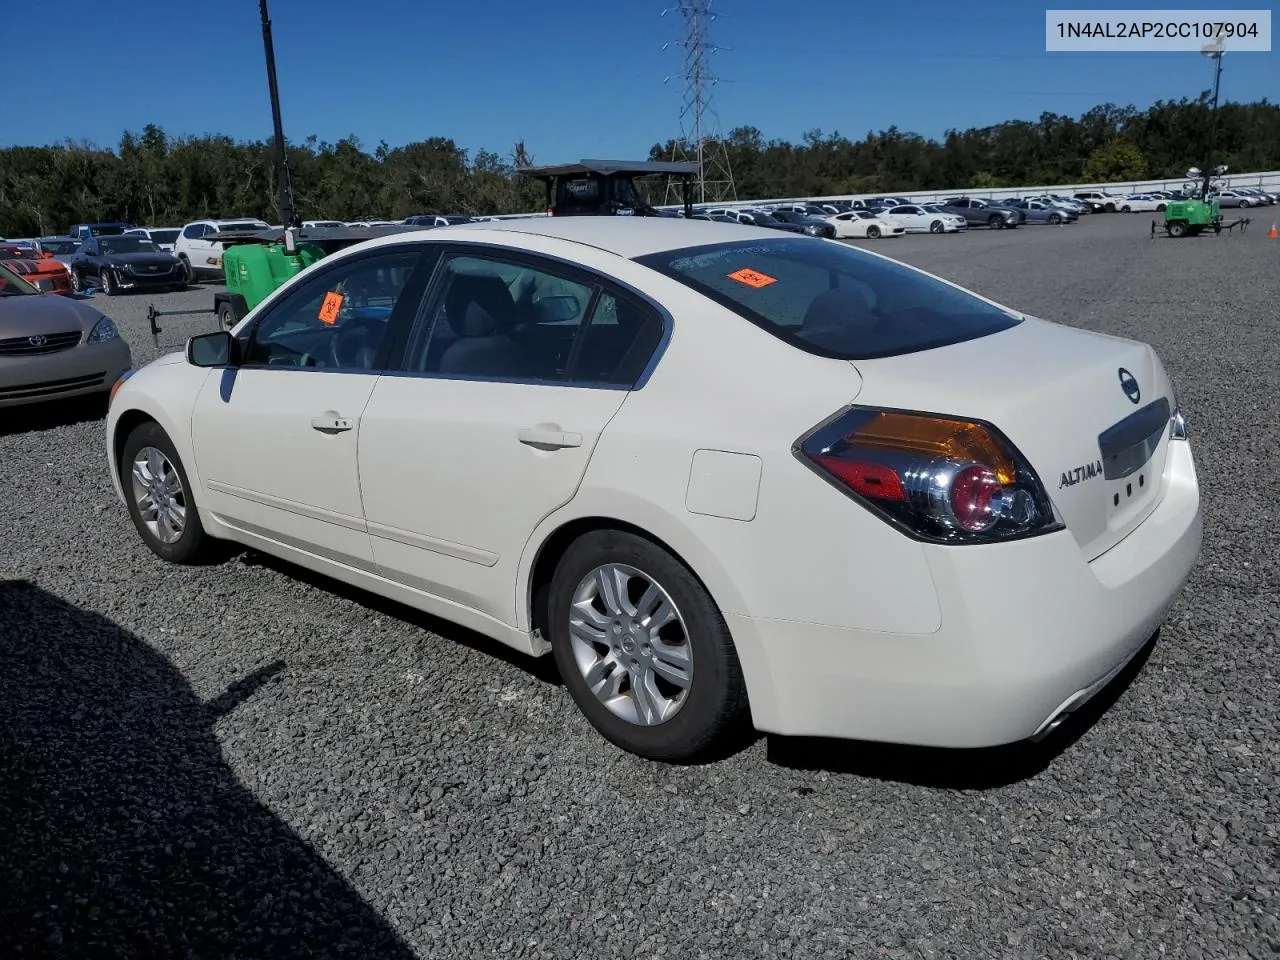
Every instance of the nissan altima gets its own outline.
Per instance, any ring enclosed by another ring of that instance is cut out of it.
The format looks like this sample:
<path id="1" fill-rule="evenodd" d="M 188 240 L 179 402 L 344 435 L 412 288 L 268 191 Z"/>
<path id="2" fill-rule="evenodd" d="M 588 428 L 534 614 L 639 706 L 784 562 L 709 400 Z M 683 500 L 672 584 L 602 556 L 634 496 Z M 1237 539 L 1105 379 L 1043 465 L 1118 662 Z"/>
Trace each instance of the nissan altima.
<path id="1" fill-rule="evenodd" d="M 832 241 L 696 220 L 584 217 L 480 223 L 373 239 L 321 260 L 290 280 L 229 331 L 205 334 L 121 380 L 107 417 L 106 454 L 117 493 L 145 544 L 167 562 L 197 563 L 231 540 L 451 620 L 532 655 L 552 655 L 579 710 L 613 744 L 654 760 L 689 761 L 749 730 L 967 748 L 1041 738 L 1112 679 L 1157 630 L 1199 555 L 1202 513 L 1187 425 L 1162 362 L 1148 345 L 1041 320 L 888 258 Z"/>

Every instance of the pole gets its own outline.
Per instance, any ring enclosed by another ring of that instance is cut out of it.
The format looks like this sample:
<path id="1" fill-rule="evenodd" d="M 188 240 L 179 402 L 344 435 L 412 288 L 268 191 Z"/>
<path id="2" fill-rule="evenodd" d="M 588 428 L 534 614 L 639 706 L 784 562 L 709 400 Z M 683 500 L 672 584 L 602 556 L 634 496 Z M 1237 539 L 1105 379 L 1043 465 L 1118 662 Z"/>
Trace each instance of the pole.
<path id="1" fill-rule="evenodd" d="M 1215 61 L 1215 74 L 1211 115 L 1209 146 L 1209 154 L 1204 169 L 1205 173 L 1202 189 L 1202 199 L 1207 199 L 1215 161 L 1220 81 L 1222 70 L 1222 63 L 1223 51 L 1220 47 L 1212 56 Z"/>
<path id="2" fill-rule="evenodd" d="M 695 94 L 694 104 L 695 110 L 695 125 L 697 148 L 698 181 L 699 203 L 706 203 L 704 159 L 704 144 L 702 119 L 703 105 L 703 85 L 702 40 L 699 8 L 695 6 L 693 12 L 694 76 Z"/>
<path id="3" fill-rule="evenodd" d="M 260 0 L 260 10 L 274 131 L 280 212 L 285 230 L 301 225 L 294 209 L 292 187 L 282 126 L 272 35 L 267 0 Z"/>

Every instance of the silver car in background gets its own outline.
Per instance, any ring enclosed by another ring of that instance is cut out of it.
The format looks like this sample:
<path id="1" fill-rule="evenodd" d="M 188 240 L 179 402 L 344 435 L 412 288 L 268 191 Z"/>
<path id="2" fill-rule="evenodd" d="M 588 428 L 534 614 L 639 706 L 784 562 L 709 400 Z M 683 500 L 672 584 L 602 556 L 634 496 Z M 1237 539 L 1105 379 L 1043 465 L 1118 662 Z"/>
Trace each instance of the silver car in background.
<path id="1" fill-rule="evenodd" d="M 0 408 L 36 403 L 48 400 L 100 394 L 105 398 L 119 378 L 131 367 L 130 346 L 120 337 L 113 321 L 86 300 L 42 293 L 21 277 L 0 265 Z"/>

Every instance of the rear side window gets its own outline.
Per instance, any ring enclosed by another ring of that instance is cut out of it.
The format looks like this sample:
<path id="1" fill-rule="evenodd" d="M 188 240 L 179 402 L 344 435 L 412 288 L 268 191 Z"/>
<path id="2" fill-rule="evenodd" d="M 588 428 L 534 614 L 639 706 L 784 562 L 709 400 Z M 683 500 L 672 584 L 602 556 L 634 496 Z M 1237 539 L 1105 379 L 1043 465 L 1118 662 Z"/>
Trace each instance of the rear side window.
<path id="1" fill-rule="evenodd" d="M 1020 317 L 903 265 L 840 244 L 817 242 L 809 238 L 778 238 L 702 246 L 642 256 L 637 261 L 692 288 L 795 347 L 817 355 L 852 360 L 900 355 L 949 345 L 999 332 L 1019 324 Z"/>

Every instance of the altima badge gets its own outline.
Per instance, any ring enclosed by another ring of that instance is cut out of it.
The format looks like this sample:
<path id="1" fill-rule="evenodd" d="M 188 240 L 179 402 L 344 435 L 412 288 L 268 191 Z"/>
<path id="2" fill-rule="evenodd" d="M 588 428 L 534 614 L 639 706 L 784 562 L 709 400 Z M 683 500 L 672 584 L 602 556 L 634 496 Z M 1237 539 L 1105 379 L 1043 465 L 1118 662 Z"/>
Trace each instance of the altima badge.
<path id="1" fill-rule="evenodd" d="M 1141 394 L 1137 380 L 1126 368 L 1119 368 L 1118 372 L 1120 384 L 1127 397 L 1136 405 L 1140 402 Z"/>
<path id="2" fill-rule="evenodd" d="M 1060 480 L 1059 489 L 1077 484 L 1096 477 L 1103 476 L 1103 462 L 1099 460 L 1094 462 L 1063 472 Z"/>

